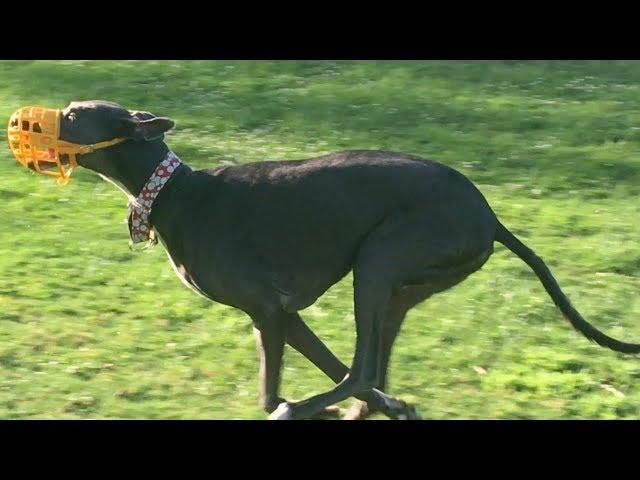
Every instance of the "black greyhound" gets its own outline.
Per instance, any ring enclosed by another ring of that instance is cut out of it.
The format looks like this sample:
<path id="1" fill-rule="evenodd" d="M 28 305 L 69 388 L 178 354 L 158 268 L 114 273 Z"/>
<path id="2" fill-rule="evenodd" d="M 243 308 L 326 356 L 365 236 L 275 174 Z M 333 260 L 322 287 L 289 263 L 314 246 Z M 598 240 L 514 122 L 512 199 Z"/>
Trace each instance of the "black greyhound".
<path id="1" fill-rule="evenodd" d="M 149 218 L 177 273 L 186 284 L 209 299 L 238 308 L 249 315 L 255 328 L 261 359 L 261 403 L 272 419 L 308 419 L 335 403 L 352 396 L 360 400 L 351 414 L 352 419 L 376 410 L 395 419 L 419 418 L 414 408 L 383 393 L 391 348 L 407 311 L 434 294 L 454 286 L 482 267 L 492 253 L 494 240 L 503 244 L 530 265 L 563 315 L 582 334 L 601 345 L 623 353 L 640 353 L 640 345 L 617 341 L 588 324 L 571 305 L 543 261 L 517 239 L 498 220 L 480 192 L 462 174 L 442 164 L 409 155 L 380 151 L 346 151 L 300 161 L 272 161 L 194 171 L 182 163 L 173 173 L 153 203 Z M 175 122 L 144 112 L 132 112 L 109 101 L 72 102 L 62 113 L 60 139 L 79 144 L 91 144 L 124 136 L 128 141 L 78 157 L 78 164 L 98 173 L 124 188 L 132 198 L 137 196 L 169 151 L 163 135 Z M 297 312 L 307 307 L 352 269 L 357 340 L 351 369 L 334 356 L 303 322 Z M 285 342 L 303 354 L 337 384 L 333 390 L 299 402 L 287 402 L 279 396 L 281 361 Z"/>

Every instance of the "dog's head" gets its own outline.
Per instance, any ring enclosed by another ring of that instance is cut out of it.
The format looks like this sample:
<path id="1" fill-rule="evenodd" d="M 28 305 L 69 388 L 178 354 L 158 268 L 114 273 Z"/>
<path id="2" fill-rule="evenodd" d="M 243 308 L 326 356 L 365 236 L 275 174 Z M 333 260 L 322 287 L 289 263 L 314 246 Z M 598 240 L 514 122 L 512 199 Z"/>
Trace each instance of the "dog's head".
<path id="1" fill-rule="evenodd" d="M 72 102 L 62 110 L 43 107 L 22 107 L 11 116 L 7 130 L 10 149 L 21 164 L 38 172 L 56 177 L 61 184 L 66 183 L 74 168 L 80 166 L 90 169 L 113 181 L 120 182 L 131 195 L 139 190 L 169 149 L 163 142 L 165 132 L 174 127 L 174 121 L 165 117 L 157 117 L 149 112 L 131 111 L 113 102 L 93 100 L 93 101 Z"/>
<path id="2" fill-rule="evenodd" d="M 72 102 L 61 111 L 60 122 L 60 139 L 71 143 L 82 145 L 91 145 L 119 138 L 134 141 L 124 143 L 121 148 L 135 147 L 134 142 L 146 142 L 163 141 L 164 133 L 173 128 L 174 123 L 171 119 L 164 117 L 157 117 L 149 112 L 131 111 L 113 102 L 94 100 L 90 101 Z M 78 156 L 77 160 L 79 165 L 104 174 L 109 174 L 110 169 L 108 163 L 109 149 L 101 149 L 91 153 Z"/>
<path id="3" fill-rule="evenodd" d="M 77 144 L 93 144 L 116 138 L 124 138 L 139 141 L 151 141 L 162 138 L 163 134 L 174 126 L 174 121 L 164 117 L 157 117 L 149 112 L 131 111 L 113 102 L 91 100 L 93 101 L 72 102 L 61 111 L 60 132 L 60 139 Z"/>

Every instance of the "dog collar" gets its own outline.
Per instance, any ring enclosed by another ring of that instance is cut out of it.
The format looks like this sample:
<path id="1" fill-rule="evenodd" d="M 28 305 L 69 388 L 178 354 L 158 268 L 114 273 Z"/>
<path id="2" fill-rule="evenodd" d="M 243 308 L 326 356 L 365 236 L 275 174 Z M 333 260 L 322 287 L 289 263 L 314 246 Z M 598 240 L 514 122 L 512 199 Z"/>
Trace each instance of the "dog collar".
<path id="1" fill-rule="evenodd" d="M 129 207 L 130 211 L 128 221 L 131 240 L 130 245 L 146 241 L 148 242 L 148 246 L 153 246 L 157 241 L 155 233 L 149 219 L 153 203 L 160 192 L 166 183 L 182 162 L 172 151 L 169 151 L 163 160 L 158 165 L 139 193 L 138 197 L 130 202 Z"/>

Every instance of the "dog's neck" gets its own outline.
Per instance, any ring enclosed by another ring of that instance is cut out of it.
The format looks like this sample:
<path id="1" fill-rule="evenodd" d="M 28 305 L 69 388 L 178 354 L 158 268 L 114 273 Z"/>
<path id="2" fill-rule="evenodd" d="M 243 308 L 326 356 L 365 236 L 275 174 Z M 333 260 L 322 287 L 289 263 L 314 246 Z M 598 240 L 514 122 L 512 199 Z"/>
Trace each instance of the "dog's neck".
<path id="1" fill-rule="evenodd" d="M 162 141 L 157 141 L 153 142 L 137 142 L 118 149 L 114 149 L 113 155 L 115 156 L 113 164 L 116 167 L 107 172 L 99 173 L 102 178 L 114 184 L 120 188 L 130 197 L 137 197 L 145 184 L 148 180 L 158 165 L 165 157 L 169 151 L 169 147 Z"/>

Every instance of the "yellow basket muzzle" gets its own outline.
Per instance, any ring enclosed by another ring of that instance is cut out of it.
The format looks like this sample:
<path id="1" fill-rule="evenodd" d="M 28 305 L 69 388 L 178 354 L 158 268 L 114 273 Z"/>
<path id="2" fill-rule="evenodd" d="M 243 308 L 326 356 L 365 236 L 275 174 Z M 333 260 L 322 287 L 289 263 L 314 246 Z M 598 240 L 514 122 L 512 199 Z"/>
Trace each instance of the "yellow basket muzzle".
<path id="1" fill-rule="evenodd" d="M 60 132 L 61 110 L 34 106 L 19 108 L 10 118 L 7 130 L 10 149 L 18 161 L 24 166 L 40 173 L 57 178 L 58 183 L 62 185 L 67 183 L 72 172 L 78 165 L 75 155 L 90 153 L 98 149 L 109 147 L 125 140 L 123 137 L 90 145 L 82 145 L 69 142 L 60 139 Z M 69 161 L 63 164 L 61 160 L 61 155 L 67 155 Z"/>

